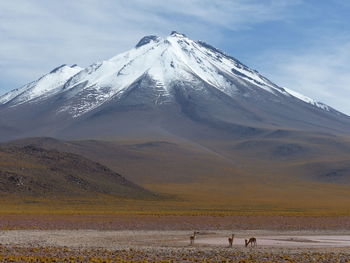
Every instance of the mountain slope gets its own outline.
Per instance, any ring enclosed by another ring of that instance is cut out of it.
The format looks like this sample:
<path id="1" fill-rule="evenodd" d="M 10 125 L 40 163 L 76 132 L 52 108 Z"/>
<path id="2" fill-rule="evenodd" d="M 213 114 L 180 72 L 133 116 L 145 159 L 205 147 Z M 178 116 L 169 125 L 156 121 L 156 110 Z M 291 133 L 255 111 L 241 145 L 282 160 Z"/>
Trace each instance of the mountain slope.
<path id="1" fill-rule="evenodd" d="M 154 208 L 167 206 L 163 209 L 184 209 L 208 211 L 208 210 L 255 211 L 290 211 L 297 212 L 328 211 L 347 212 L 350 198 L 350 140 L 341 137 L 290 132 L 279 132 L 264 137 L 243 139 L 238 141 L 215 141 L 207 142 L 209 148 L 189 143 L 170 141 L 149 140 L 121 141 L 83 140 L 73 141 L 62 141 L 50 138 L 32 138 L 17 140 L 6 144 L 12 147 L 24 147 L 30 145 L 49 150 L 56 149 L 62 152 L 69 152 L 81 155 L 93 160 L 97 161 L 113 170 L 126 174 L 132 181 L 154 191 L 172 195 L 178 197 L 173 202 L 149 204 Z"/>
<path id="2" fill-rule="evenodd" d="M 131 138 L 157 137 L 168 138 L 183 138 L 187 140 L 196 140 L 200 138 L 239 138 L 243 136 L 255 136 L 282 129 L 347 134 L 350 129 L 350 118 L 328 106 L 297 93 L 280 87 L 232 57 L 201 41 L 194 41 L 179 33 L 174 32 L 164 39 L 153 35 L 145 37 L 131 50 L 83 69 L 65 66 L 57 70 L 66 72 L 55 81 L 41 84 L 42 80 L 58 73 L 54 71 L 35 82 L 0 97 L 0 122 L 7 125 L 3 129 L 0 125 L 0 133 L 4 130 L 2 140 L 24 137 L 39 136 L 50 136 L 64 138 Z"/>
<path id="3" fill-rule="evenodd" d="M 59 152 L 55 150 L 47 150 L 33 145 L 17 146 L 1 145 L 0 150 L 0 197 L 14 195 L 17 197 L 54 197 L 68 198 L 73 197 L 88 197 L 101 195 L 128 198 L 156 198 L 157 195 L 139 186 L 130 182 L 120 175 L 104 166 L 76 154 Z"/>

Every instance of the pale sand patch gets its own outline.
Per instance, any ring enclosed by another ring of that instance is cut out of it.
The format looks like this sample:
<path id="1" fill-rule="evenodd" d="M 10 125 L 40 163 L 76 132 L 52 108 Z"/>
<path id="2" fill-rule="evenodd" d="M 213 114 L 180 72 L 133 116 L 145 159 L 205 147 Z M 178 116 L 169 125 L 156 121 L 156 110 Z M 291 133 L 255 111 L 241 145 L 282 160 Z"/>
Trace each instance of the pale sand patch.
<path id="1" fill-rule="evenodd" d="M 141 230 L 133 231 L 109 231 L 87 230 L 7 230 L 5 231 L 0 231 L 0 241 L 1 245 L 30 247 L 45 246 L 54 246 L 61 247 L 65 246 L 75 248 L 103 248 L 112 249 L 138 247 L 189 247 L 189 241 L 190 231 L 145 231 Z M 252 236 L 257 238 L 258 247 L 285 248 L 350 248 L 350 231 L 292 231 L 288 232 L 278 231 L 248 230 L 250 231 L 232 231 L 235 233 L 234 248 L 244 247 L 244 240 Z M 221 247 L 223 248 L 228 246 L 228 238 L 232 233 L 228 231 L 207 231 L 201 230 L 195 241 L 195 247 Z"/>

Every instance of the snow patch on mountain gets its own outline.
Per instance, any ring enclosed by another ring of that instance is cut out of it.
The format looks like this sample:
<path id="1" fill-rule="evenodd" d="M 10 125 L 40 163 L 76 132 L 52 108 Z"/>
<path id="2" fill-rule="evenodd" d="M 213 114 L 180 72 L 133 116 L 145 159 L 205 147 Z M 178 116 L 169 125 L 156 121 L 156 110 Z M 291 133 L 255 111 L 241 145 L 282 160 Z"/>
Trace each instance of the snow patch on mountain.
<path id="1" fill-rule="evenodd" d="M 66 83 L 68 79 L 83 69 L 75 65 L 70 67 L 66 65 L 61 66 L 56 68 L 36 81 L 30 83 L 22 87 L 22 88 L 11 91 L 0 97 L 0 104 L 11 103 L 11 106 L 15 106 L 38 98 L 44 98 L 54 94 Z"/>
<path id="2" fill-rule="evenodd" d="M 287 88 L 282 88 L 284 89 L 291 95 L 296 98 L 305 102 L 313 105 L 322 109 L 329 111 L 330 109 L 330 107 L 325 104 L 316 101 L 310 98 L 295 91 L 291 90 Z"/>
<path id="3" fill-rule="evenodd" d="M 133 49 L 101 62 L 95 63 L 83 69 L 76 66 L 71 67 L 63 65 L 55 69 L 35 82 L 30 83 L 19 89 L 14 90 L 0 97 L 0 104 L 10 103 L 12 107 L 26 102 L 42 100 L 57 94 L 62 94 L 66 99 L 58 112 L 67 112 L 74 117 L 78 117 L 113 99 L 118 101 L 128 89 L 142 77 L 147 76 L 156 83 L 148 88 L 154 89 L 155 98 L 153 103 L 158 104 L 170 103 L 173 99 L 173 93 L 172 88 L 174 83 L 183 82 L 192 83 L 195 88 L 199 82 L 204 82 L 231 97 L 236 97 L 238 90 L 237 85 L 253 89 L 262 89 L 274 96 L 291 96 L 324 110 L 330 110 L 328 106 L 288 89 L 280 87 L 234 58 L 215 48 L 201 41 L 194 41 L 188 38 L 183 34 L 173 31 L 170 36 L 163 38 L 152 35 L 143 37 Z"/>

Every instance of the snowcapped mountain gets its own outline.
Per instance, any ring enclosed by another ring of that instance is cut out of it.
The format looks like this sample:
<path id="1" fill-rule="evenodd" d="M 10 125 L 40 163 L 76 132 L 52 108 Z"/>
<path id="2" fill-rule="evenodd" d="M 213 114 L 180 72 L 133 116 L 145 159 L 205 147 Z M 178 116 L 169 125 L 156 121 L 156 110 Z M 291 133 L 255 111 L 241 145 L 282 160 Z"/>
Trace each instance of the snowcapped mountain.
<path id="1" fill-rule="evenodd" d="M 228 76 L 246 86 L 250 84 L 274 94 L 281 94 L 294 97 L 329 111 L 329 107 L 290 90 L 281 88 L 262 76 L 256 71 L 249 68 L 237 60 L 201 41 L 196 42 L 177 32 L 173 32 L 170 36 L 164 39 L 156 36 L 147 36 L 141 39 L 134 49 L 116 56 L 108 60 L 93 64 L 85 69 L 76 66 L 70 67 L 63 65 L 55 69 L 35 82 L 30 83 L 19 89 L 9 92 L 0 98 L 0 104 L 9 103 L 16 105 L 38 99 L 45 99 L 58 93 L 66 93 L 69 98 L 78 97 L 80 101 L 79 105 L 64 106 L 61 110 L 68 110 L 75 118 L 99 106 L 112 98 L 119 97 L 136 81 L 141 77 L 147 75 L 155 81 L 158 94 L 155 103 L 160 104 L 169 102 L 173 99 L 171 89 L 174 82 L 193 82 L 199 79 L 229 96 L 234 97 L 238 90 L 235 84 L 227 78 Z M 88 99 L 93 93 L 94 101 Z"/>
<path id="2" fill-rule="evenodd" d="M 81 129 L 91 137 L 103 135 L 108 136 L 120 134 L 120 130 L 129 131 L 143 123 L 142 130 L 154 131 L 155 127 L 163 133 L 179 133 L 179 127 L 187 127 L 200 125 L 234 134 L 238 130 L 242 133 L 253 130 L 294 129 L 305 129 L 309 130 L 343 132 L 350 127 L 350 122 L 347 116 L 322 103 L 318 102 L 291 90 L 280 87 L 234 58 L 203 42 L 191 40 L 183 34 L 172 32 L 168 37 L 148 36 L 141 39 L 133 49 L 104 61 L 93 64 L 83 69 L 75 65 L 71 67 L 64 65 L 55 69 L 38 80 L 12 91 L 0 97 L 0 119 L 5 126 L 13 128 L 20 134 L 41 135 L 55 135 L 80 134 Z M 108 132 L 97 130 L 95 124 L 102 128 L 109 127 Z M 33 122 L 27 123 L 31 119 L 37 124 L 31 129 Z"/>
<path id="3" fill-rule="evenodd" d="M 66 65 L 61 65 L 42 77 L 35 81 L 25 85 L 18 89 L 13 90 L 0 97 L 0 104 L 4 104 L 9 103 L 14 106 L 34 100 L 46 98 L 60 92 L 64 84 L 74 75 L 81 71 L 83 69 L 75 65 L 70 67 Z"/>

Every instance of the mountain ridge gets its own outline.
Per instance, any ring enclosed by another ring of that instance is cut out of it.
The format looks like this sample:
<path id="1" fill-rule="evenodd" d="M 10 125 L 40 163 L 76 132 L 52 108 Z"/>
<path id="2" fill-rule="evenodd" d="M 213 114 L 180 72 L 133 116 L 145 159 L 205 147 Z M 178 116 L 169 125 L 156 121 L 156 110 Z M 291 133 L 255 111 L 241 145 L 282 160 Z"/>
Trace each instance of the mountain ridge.
<path id="1" fill-rule="evenodd" d="M 232 73 L 250 80 L 258 84 L 275 88 L 281 92 L 293 96 L 306 102 L 325 109 L 329 109 L 330 107 L 324 104 L 322 104 L 311 99 L 294 91 L 289 92 L 284 88 L 278 86 L 266 78 L 259 74 L 259 72 L 251 69 L 247 66 L 235 58 L 212 46 L 203 41 L 193 41 L 187 38 L 186 35 L 173 31 L 170 36 L 165 39 L 154 35 L 146 36 L 141 39 L 135 47 L 135 49 L 151 44 L 151 42 L 158 43 L 163 42 L 169 44 L 175 37 L 179 41 L 184 42 L 188 45 L 190 44 L 186 41 L 191 41 L 193 45 L 199 45 L 224 57 L 233 61 L 238 69 L 242 69 L 253 74 L 258 74 L 254 77 L 260 78 L 260 80 L 255 79 L 246 75 L 239 70 L 231 68 Z M 72 82 L 74 84 L 74 77 L 83 71 L 93 70 L 100 67 L 104 62 L 116 60 L 123 54 L 129 55 L 132 50 L 131 50 L 111 58 L 112 59 L 92 64 L 92 65 L 84 69 L 77 66 L 76 64 L 69 67 L 65 64 L 57 67 L 36 81 L 30 83 L 25 85 L 20 89 L 16 89 L 5 94 L 0 97 L 0 104 L 5 104 L 11 102 L 13 98 L 22 95 L 8 96 L 16 91 L 21 90 L 26 91 L 32 83 L 35 83 L 52 74 L 57 73 L 62 73 L 63 69 L 67 70 L 69 68 L 75 70 L 70 73 L 67 78 L 66 75 L 61 82 L 65 82 L 63 90 L 69 89 L 69 86 L 72 86 Z M 118 71 L 119 75 L 126 65 Z M 139 76 L 140 78 L 147 70 Z M 223 58 L 217 57 L 219 60 Z M 174 67 L 173 63 L 170 67 Z M 155 47 L 151 47 L 152 50 Z M 208 54 L 211 56 L 214 54 Z"/>
<path id="2" fill-rule="evenodd" d="M 291 90 L 280 87 L 234 58 L 202 41 L 194 41 L 180 33 L 172 32 L 170 36 L 163 38 L 153 35 L 142 38 L 134 48 L 111 58 L 91 65 L 83 69 L 75 65 L 71 67 L 63 65 L 55 69 L 38 80 L 6 94 L 0 97 L 0 121 L 6 125 L 0 126 L 2 133 L 8 135 L 11 129 L 15 131 L 11 136 L 5 136 L 3 140 L 25 137 L 42 136 L 77 138 L 91 138 L 121 136 L 132 133 L 140 133 L 136 136 L 143 136 L 143 132 L 138 127 L 155 134 L 170 134 L 174 136 L 197 138 L 206 128 L 213 131 L 206 136 L 220 137 L 221 133 L 234 137 L 244 135 L 248 136 L 253 130 L 267 133 L 276 130 L 303 130 L 339 134 L 347 134 L 350 129 L 350 117 L 330 107 Z M 110 132 L 100 132 L 91 126 L 98 126 Z M 183 131 L 179 131 L 179 127 L 194 131 L 189 134 Z"/>

